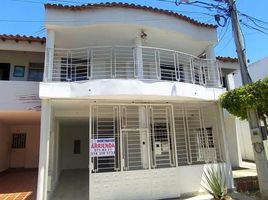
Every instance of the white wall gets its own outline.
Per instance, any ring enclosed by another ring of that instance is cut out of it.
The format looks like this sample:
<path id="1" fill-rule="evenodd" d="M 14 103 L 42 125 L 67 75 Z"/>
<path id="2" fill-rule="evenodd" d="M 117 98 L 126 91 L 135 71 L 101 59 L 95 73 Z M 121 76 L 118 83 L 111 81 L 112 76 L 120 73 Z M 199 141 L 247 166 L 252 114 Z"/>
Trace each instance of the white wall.
<path id="1" fill-rule="evenodd" d="M 249 160 L 254 160 L 254 154 L 250 136 L 250 130 L 249 125 L 247 121 L 242 121 L 236 118 L 229 115 L 228 124 L 226 122 L 227 131 L 228 129 L 227 134 L 234 139 L 236 137 L 237 141 L 239 145 L 239 151 L 238 151 L 234 149 L 236 148 L 232 147 L 234 141 L 236 140 L 229 140 L 229 146 L 232 150 L 230 152 L 232 161 L 232 165 L 233 164 L 237 165 L 240 161 L 237 160 L 242 159 Z M 268 57 L 251 64 L 248 66 L 248 70 L 252 79 L 252 81 L 256 81 L 264 78 L 268 76 Z M 242 86 L 241 74 L 240 70 L 236 70 L 236 71 L 228 76 L 228 82 L 231 90 L 232 89 L 237 88 L 241 86 Z M 234 129 L 235 127 L 237 136 L 235 136 L 235 132 L 234 132 L 230 130 Z M 241 153 L 241 156 L 236 155 Z M 228 133 L 233 132 L 232 135 Z M 237 157 L 236 161 L 235 162 L 235 157 Z"/>
<path id="2" fill-rule="evenodd" d="M 22 125 L 18 126 L 10 126 L 10 131 L 11 133 L 10 138 L 12 138 L 12 134 L 15 133 L 26 133 L 26 147 L 24 151 L 25 152 L 17 152 L 13 150 L 11 152 L 11 158 L 10 167 L 21 167 L 19 165 L 21 161 L 20 161 L 22 158 L 24 163 L 22 167 L 26 168 L 36 168 L 38 167 L 39 157 L 39 153 L 40 133 L 40 126 L 38 125 Z M 23 156 L 24 158 L 20 157 Z"/>
<path id="3" fill-rule="evenodd" d="M 10 155 L 11 145 L 10 131 L 8 126 L 2 123 L 0 123 L 0 172 L 1 172 L 9 168 Z"/>
<path id="4" fill-rule="evenodd" d="M 263 58 L 263 59 L 249 65 L 249 72 L 253 81 L 256 81 L 264 78 L 268 76 L 268 57 L 267 57 Z"/>
<path id="5" fill-rule="evenodd" d="M 63 126 L 61 132 L 61 139 L 60 137 L 61 143 L 61 167 L 63 170 L 66 169 L 75 169 L 88 168 L 89 156 L 89 146 L 88 141 L 89 137 L 89 133 L 88 124 L 84 125 Z M 75 154 L 73 153 L 74 147 L 74 140 L 80 140 L 81 142 L 81 153 L 79 154 Z"/>
<path id="6" fill-rule="evenodd" d="M 40 110 L 41 108 L 41 104 L 38 93 L 39 89 L 39 83 L 37 82 L 21 81 L 0 81 L 0 90 L 3 95 L 0 99 L 0 111 L 4 112 L 9 111 L 17 111 L 15 112 L 23 111 L 36 110 Z"/>
<path id="7" fill-rule="evenodd" d="M 240 145 L 239 139 L 241 134 L 237 129 L 237 123 L 239 123 L 239 120 L 233 117 L 226 117 L 224 120 L 226 128 L 225 132 L 226 134 L 230 159 L 232 166 L 233 167 L 237 167 L 241 166 L 242 162 L 242 158 L 241 154 Z"/>
<path id="8" fill-rule="evenodd" d="M 91 180 L 91 184 L 90 188 L 91 194 L 91 198 L 95 200 L 108 199 L 114 200 L 118 200 L 133 199 L 138 200 L 142 199 L 147 200 L 174 198 L 199 192 L 203 191 L 201 185 L 206 167 L 211 165 L 193 165 L 191 166 L 182 166 L 175 168 L 156 169 L 148 170 L 141 170 L 129 171 L 106 173 L 94 173 L 90 175 Z M 230 166 L 224 163 L 222 164 L 217 164 L 224 170 L 226 170 L 226 177 L 231 177 L 230 172 Z M 227 188 L 232 188 L 229 184 Z"/>
<path id="9" fill-rule="evenodd" d="M 248 160 L 254 161 L 254 154 L 252 145 L 251 140 L 251 136 L 250 129 L 248 121 L 244 120 L 243 121 L 238 119 L 236 119 L 237 132 L 239 133 L 238 136 L 239 140 L 239 144 L 241 153 L 243 159 Z"/>
<path id="10" fill-rule="evenodd" d="M 46 12 L 46 28 L 56 30 L 56 46 L 68 48 L 86 46 L 93 42 L 96 45 L 109 45 L 115 38 L 117 45 L 126 45 L 126 36 L 133 39 L 138 36 L 141 30 L 144 30 L 148 35 L 148 40 L 152 41 L 152 37 L 156 39 L 155 34 L 161 33 L 162 38 L 157 36 L 158 42 L 164 45 L 163 41 L 170 45 L 175 46 L 170 42 L 177 44 L 178 41 L 183 42 L 187 41 L 188 45 L 195 51 L 194 47 L 198 47 L 200 41 L 204 42 L 203 47 L 217 42 L 217 36 L 216 29 L 197 26 L 183 20 L 171 16 L 143 10 L 139 9 L 117 8 L 106 8 L 102 9 L 98 8 L 99 9 L 94 9 L 79 11 L 47 9 Z M 98 30 L 98 33 L 91 33 L 87 28 Z M 135 27 L 136 30 L 126 33 L 127 29 L 131 30 L 131 27 Z M 184 45 L 177 45 L 177 49 L 180 46 L 185 46 L 181 48 L 189 48 Z M 107 27 L 104 29 L 99 29 L 99 27 Z M 81 37 L 72 37 L 75 35 L 79 35 Z M 120 29 L 126 26 L 125 30 Z M 77 34 L 72 34 L 74 30 Z M 203 52 L 198 49 L 199 53 Z M 67 40 L 69 43 L 63 42 Z"/>
<path id="11" fill-rule="evenodd" d="M 161 81 L 147 81 L 128 79 L 130 80 L 112 79 L 102 79 L 100 80 L 92 80 L 84 82 L 78 83 L 74 82 L 68 83 L 69 82 L 43 83 L 45 82 L 40 83 L 40 88 L 39 92 L 40 98 L 97 98 L 122 99 L 133 99 L 134 96 L 141 96 L 138 98 L 149 98 L 157 100 L 166 99 L 176 99 L 181 98 L 209 100 L 217 100 L 219 95 L 223 93 L 226 90 L 222 88 L 208 88 L 198 85 L 194 84 L 177 82 Z"/>

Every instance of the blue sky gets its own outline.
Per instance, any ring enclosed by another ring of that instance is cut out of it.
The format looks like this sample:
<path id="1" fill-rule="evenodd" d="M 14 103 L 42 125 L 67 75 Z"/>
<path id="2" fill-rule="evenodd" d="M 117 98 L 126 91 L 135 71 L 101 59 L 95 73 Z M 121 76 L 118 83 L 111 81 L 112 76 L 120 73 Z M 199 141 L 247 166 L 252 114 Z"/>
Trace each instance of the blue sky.
<path id="1" fill-rule="evenodd" d="M 92 1 L 86 0 L 1 0 L 0 15 L 0 34 L 16 34 L 40 36 L 45 36 L 44 25 L 44 8 L 43 3 L 56 3 L 71 4 L 83 2 L 86 3 L 94 3 L 105 2 L 107 1 L 91 0 Z M 123 0 L 119 2 L 133 3 L 137 4 L 150 6 L 174 11 L 206 23 L 215 23 L 214 17 L 199 13 L 192 13 L 195 12 L 201 12 L 210 14 L 211 11 L 187 5 L 183 5 L 177 6 L 172 3 L 164 2 L 157 0 L 133 0 L 131 1 Z M 268 36 L 255 30 L 249 29 L 244 26 L 242 26 L 246 42 L 247 56 L 251 63 L 268 56 Z M 242 12 L 259 19 L 268 22 L 268 0 L 237 0 L 237 8 Z M 216 47 L 216 55 L 236 57 L 235 46 L 232 37 L 231 26 L 227 27 L 221 28 L 218 29 L 218 36 L 220 40 L 219 44 Z M 248 23 L 250 22 L 243 18 L 243 23 Z M 265 27 L 268 28 L 268 23 Z M 202 0 L 205 1 L 212 2 L 207 0 Z"/>

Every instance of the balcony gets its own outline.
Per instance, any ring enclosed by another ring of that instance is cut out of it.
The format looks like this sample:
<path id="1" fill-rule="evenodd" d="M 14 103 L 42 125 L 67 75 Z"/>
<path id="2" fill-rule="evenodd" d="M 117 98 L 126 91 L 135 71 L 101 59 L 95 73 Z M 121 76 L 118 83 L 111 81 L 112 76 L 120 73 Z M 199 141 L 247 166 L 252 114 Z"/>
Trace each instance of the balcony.
<path id="1" fill-rule="evenodd" d="M 216 60 L 203 59 L 184 53 L 172 50 L 141 46 L 102 46 L 100 47 L 91 47 L 72 49 L 60 49 L 62 48 L 47 49 L 46 71 L 44 82 L 80 82 L 99 79 L 130 79 L 162 81 L 190 83 L 205 87 L 218 88 L 222 86 L 221 71 L 219 64 Z"/>

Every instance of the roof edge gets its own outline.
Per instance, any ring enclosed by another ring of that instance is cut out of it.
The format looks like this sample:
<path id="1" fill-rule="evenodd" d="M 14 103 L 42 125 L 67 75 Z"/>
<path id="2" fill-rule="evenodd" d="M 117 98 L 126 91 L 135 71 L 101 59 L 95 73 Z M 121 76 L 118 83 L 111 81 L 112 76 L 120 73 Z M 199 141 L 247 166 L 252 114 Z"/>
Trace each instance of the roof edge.
<path id="1" fill-rule="evenodd" d="M 231 57 L 227 56 L 229 57 L 221 56 L 217 56 L 216 59 L 223 62 L 229 62 L 234 63 L 238 62 L 238 58 Z"/>
<path id="2" fill-rule="evenodd" d="M 139 5 L 137 4 L 121 3 L 111 2 L 113 3 L 107 2 L 105 3 L 88 4 L 74 5 L 52 4 L 45 4 L 45 9 L 53 9 L 66 10 L 79 11 L 88 9 L 105 8 L 126 8 L 143 10 L 158 13 L 167 15 L 172 16 L 178 19 L 180 19 L 197 26 L 207 28 L 215 29 L 219 26 L 213 24 L 209 24 L 200 22 L 196 20 L 181 14 L 171 11 L 152 7 Z"/>
<path id="3" fill-rule="evenodd" d="M 30 42 L 28 43 L 34 42 L 38 42 L 42 44 L 45 44 L 46 40 L 46 38 L 44 37 L 36 37 L 32 36 L 18 35 L 19 34 L 15 35 L 9 34 L 10 35 L 5 34 L 1 34 L 3 35 L 0 35 L 0 40 L 4 41 L 8 40 L 12 40 L 17 42 L 21 41 Z"/>

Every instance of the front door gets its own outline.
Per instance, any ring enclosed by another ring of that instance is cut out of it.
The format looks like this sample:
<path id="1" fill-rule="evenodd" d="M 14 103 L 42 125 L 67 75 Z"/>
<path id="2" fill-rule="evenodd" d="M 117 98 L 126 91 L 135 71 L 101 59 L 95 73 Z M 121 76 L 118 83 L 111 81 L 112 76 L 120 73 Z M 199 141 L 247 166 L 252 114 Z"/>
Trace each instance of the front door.
<path id="1" fill-rule="evenodd" d="M 25 157 L 26 139 L 26 133 L 15 133 L 13 134 L 12 135 L 12 147 L 11 152 L 10 167 L 13 168 L 20 168 L 25 167 Z"/>
<path id="2" fill-rule="evenodd" d="M 132 105 L 128 106 L 122 106 L 121 109 L 121 131 L 123 143 L 123 164 L 124 170 L 131 170 L 148 169 L 149 167 L 148 150 L 148 130 L 147 115 L 147 111 L 145 106 L 139 106 Z"/>

